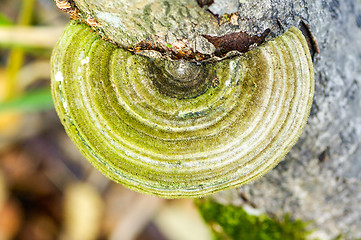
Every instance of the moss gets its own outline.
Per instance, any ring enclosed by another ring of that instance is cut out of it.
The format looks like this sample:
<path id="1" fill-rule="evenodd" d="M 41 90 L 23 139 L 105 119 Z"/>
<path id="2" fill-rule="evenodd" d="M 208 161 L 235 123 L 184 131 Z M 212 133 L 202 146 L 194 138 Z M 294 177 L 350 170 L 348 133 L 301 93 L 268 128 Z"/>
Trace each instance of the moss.
<path id="1" fill-rule="evenodd" d="M 214 233 L 214 239 L 236 239 L 259 240 L 276 240 L 280 239 L 285 240 L 302 240 L 307 239 L 307 236 L 312 232 L 306 228 L 310 223 L 299 220 L 292 220 L 289 215 L 285 215 L 282 220 L 271 218 L 264 214 L 258 216 L 250 215 L 242 208 L 228 205 L 224 205 L 208 200 L 198 200 L 196 203 L 204 219 L 211 227 Z"/>

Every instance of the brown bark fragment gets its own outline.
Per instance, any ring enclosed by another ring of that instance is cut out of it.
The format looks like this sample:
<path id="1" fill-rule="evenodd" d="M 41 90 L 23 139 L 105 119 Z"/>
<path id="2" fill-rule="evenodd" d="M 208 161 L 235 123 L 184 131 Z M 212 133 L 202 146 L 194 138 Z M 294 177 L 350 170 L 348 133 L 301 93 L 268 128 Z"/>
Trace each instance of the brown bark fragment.
<path id="1" fill-rule="evenodd" d="M 263 43 L 270 32 L 270 29 L 266 29 L 262 34 L 258 35 L 251 36 L 244 32 L 239 32 L 233 33 L 219 37 L 215 37 L 207 35 L 203 35 L 203 38 L 204 37 L 216 47 L 215 55 L 218 56 L 223 56 L 227 53 L 235 50 L 244 53 L 252 49 L 249 49 L 256 44 L 257 46 Z"/>
<path id="2" fill-rule="evenodd" d="M 210 6 L 213 2 L 214 4 L 214 0 L 197 0 L 197 4 L 198 3 L 200 7 L 206 6 Z"/>

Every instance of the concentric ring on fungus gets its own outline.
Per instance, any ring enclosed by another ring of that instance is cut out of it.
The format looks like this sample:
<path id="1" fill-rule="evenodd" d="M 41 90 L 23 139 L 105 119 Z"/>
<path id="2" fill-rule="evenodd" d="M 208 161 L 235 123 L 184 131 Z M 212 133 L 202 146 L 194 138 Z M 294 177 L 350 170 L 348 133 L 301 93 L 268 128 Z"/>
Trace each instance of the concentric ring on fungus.
<path id="1" fill-rule="evenodd" d="M 69 136 L 85 157 L 104 174 L 111 179 L 137 191 L 168 198 L 197 197 L 245 184 L 263 175 L 279 163 L 298 139 L 307 121 L 311 106 L 314 88 L 314 74 L 308 46 L 301 32 L 293 26 L 284 34 L 242 55 L 214 63 L 194 63 L 161 59 L 154 59 L 130 53 L 103 40 L 86 25 L 71 22 L 66 28 L 53 53 L 52 60 L 52 92 L 57 112 Z M 217 85 L 212 84 L 213 79 L 217 79 Z"/>

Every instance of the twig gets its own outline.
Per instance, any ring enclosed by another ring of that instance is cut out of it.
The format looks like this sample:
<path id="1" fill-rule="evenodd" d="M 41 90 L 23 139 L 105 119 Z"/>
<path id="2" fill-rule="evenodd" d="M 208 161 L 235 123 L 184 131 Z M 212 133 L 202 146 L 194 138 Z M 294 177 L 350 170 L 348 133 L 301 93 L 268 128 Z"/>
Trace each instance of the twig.
<path id="1" fill-rule="evenodd" d="M 63 27 L 56 28 L 52 27 L 40 27 L 10 26 L 0 27 L 0 47 L 4 46 L 5 47 L 16 48 L 33 49 L 49 49 L 53 48 L 56 42 L 60 36 L 63 30 Z"/>

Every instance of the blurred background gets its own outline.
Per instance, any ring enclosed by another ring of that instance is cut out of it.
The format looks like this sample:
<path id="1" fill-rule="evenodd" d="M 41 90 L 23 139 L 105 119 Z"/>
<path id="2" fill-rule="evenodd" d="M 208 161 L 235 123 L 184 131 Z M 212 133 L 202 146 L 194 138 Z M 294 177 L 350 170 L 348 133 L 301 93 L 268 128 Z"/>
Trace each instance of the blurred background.
<path id="1" fill-rule="evenodd" d="M 210 231 L 191 200 L 167 200 L 138 194 L 108 180 L 88 163 L 70 141 L 58 119 L 53 106 L 50 90 L 50 58 L 52 49 L 69 19 L 68 15 L 57 9 L 53 0 L 0 0 L 0 240 L 15 239 L 37 240 L 60 239 L 137 239 L 148 240 L 176 239 L 199 240 L 212 238 Z"/>

